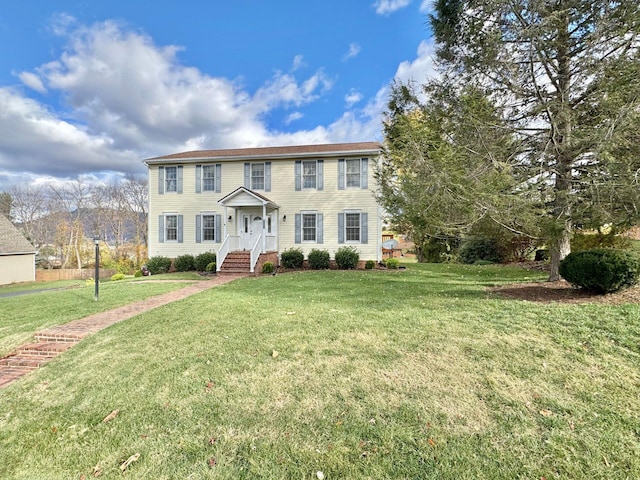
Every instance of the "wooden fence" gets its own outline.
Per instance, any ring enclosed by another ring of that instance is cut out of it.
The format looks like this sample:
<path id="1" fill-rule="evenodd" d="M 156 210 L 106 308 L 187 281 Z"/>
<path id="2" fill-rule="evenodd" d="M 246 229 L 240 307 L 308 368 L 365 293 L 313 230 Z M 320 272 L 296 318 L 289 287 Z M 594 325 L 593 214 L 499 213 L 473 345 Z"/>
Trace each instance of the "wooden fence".
<path id="1" fill-rule="evenodd" d="M 56 269 L 46 270 L 36 269 L 36 282 L 44 282 L 60 280 L 85 279 L 94 278 L 95 273 L 95 269 L 84 269 L 80 270 L 76 269 Z M 99 269 L 99 277 L 102 279 L 109 278 L 117 272 L 115 269 Z"/>

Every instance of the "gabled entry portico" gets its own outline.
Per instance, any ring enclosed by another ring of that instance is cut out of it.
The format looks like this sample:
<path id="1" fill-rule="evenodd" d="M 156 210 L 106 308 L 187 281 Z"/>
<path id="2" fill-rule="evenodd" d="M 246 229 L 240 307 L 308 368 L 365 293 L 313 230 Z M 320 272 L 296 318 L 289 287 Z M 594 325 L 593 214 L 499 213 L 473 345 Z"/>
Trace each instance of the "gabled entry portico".
<path id="1" fill-rule="evenodd" d="M 224 210 L 224 227 L 223 232 L 224 240 L 218 252 L 216 270 L 220 271 L 225 260 L 230 252 L 237 251 L 245 251 L 250 252 L 250 272 L 254 272 L 260 254 L 278 250 L 278 218 L 279 206 L 267 198 L 245 187 L 240 187 L 218 201 Z"/>

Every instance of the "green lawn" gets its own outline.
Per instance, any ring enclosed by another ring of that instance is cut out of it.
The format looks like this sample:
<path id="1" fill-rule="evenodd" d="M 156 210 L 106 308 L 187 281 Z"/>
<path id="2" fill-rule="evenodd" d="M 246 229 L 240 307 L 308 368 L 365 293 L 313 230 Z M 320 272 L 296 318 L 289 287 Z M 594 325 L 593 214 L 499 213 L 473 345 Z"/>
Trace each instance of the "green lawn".
<path id="1" fill-rule="evenodd" d="M 94 283 L 76 280 L 44 283 L 30 283 L 0 288 L 0 294 L 51 288 L 52 290 L 13 297 L 0 298 L 0 357 L 6 355 L 19 346 L 32 341 L 33 333 L 44 328 L 64 323 L 163 293 L 184 287 L 187 283 L 180 281 L 181 277 L 176 277 L 174 283 L 138 283 L 126 281 L 99 283 L 99 302 L 94 302 Z M 63 288 L 58 291 L 52 288 Z"/>
<path id="2" fill-rule="evenodd" d="M 115 325 L 87 339 L 52 362 L 0 392 L 0 478 L 32 479 L 87 478 L 122 478 L 121 465 L 134 454 L 140 456 L 126 467 L 125 478 L 152 479 L 317 479 L 320 471 L 325 479 L 581 479 L 626 479 L 640 476 L 640 306 L 537 304 L 495 297 L 483 290 L 486 285 L 528 279 L 541 279 L 545 276 L 508 268 L 412 264 L 403 272 L 311 272 L 249 278 L 226 284 Z M 115 409 L 120 413 L 107 423 L 102 420 Z"/>

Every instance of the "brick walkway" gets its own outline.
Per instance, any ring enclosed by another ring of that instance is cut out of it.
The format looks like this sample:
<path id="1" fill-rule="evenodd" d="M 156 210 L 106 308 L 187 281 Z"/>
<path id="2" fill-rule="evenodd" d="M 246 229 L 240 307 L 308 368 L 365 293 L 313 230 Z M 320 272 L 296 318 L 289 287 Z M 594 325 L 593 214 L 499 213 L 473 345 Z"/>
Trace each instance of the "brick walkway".
<path id="1" fill-rule="evenodd" d="M 16 351 L 0 360 L 0 389 L 6 386 L 54 358 L 88 336 L 116 323 L 130 318 L 141 313 L 181 299 L 242 277 L 247 275 L 219 275 L 209 280 L 195 282 L 183 288 L 133 303 L 40 331 L 34 334 L 35 342 L 30 344 L 19 347 Z"/>

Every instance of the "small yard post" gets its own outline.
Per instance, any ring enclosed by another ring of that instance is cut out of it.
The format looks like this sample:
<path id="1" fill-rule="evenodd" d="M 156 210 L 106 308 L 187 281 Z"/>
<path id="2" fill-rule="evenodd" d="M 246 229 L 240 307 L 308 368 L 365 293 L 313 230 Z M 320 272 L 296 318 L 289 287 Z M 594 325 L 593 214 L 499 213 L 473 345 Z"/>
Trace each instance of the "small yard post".
<path id="1" fill-rule="evenodd" d="M 98 236 L 94 237 L 95 249 L 95 282 L 94 301 L 98 302 L 99 290 L 99 259 L 100 261 L 99 252 L 99 243 L 100 241 Z"/>

